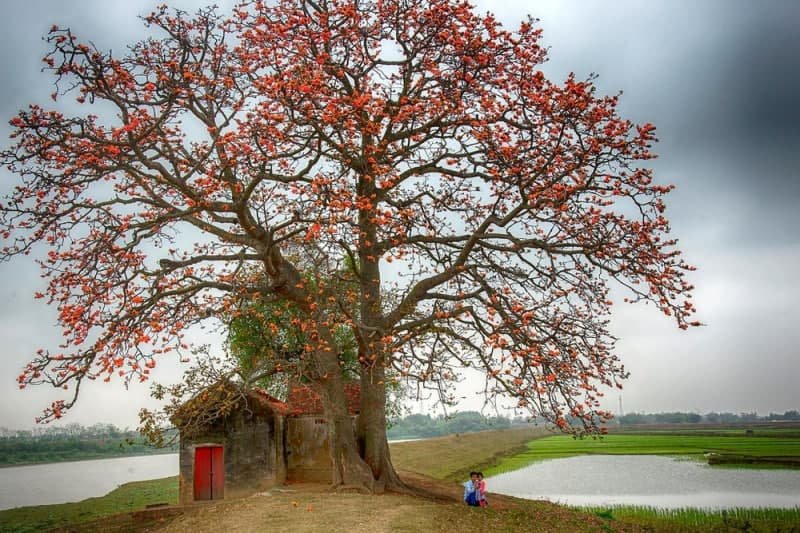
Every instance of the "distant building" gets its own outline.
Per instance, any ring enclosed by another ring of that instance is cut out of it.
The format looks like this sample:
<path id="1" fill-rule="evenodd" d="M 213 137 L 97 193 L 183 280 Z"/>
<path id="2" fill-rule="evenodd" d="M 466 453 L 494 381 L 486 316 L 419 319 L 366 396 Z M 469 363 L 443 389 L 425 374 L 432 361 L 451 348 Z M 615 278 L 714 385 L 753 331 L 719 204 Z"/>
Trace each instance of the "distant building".
<path id="1" fill-rule="evenodd" d="M 290 481 L 330 481 L 332 477 L 327 424 L 319 396 L 310 386 L 292 385 L 286 402 L 276 399 L 259 388 L 241 393 L 231 386 L 220 385 L 208 389 L 186 403 L 172 420 L 180 428 L 193 428 L 181 431 L 179 458 L 179 503 L 186 504 L 197 501 L 223 499 L 251 494 Z M 349 411 L 354 420 L 359 412 L 360 388 L 357 383 L 347 383 L 345 387 Z"/>

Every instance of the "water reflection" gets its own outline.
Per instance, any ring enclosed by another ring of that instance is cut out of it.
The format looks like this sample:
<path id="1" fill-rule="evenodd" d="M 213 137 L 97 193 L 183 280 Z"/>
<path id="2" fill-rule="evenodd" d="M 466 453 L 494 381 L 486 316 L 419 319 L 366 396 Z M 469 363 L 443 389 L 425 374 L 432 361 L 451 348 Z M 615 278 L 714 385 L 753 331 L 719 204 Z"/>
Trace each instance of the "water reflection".
<path id="1" fill-rule="evenodd" d="M 749 507 L 794 507 L 800 505 L 800 470 L 714 468 L 699 462 L 659 456 L 634 456 L 589 455 L 539 462 L 519 470 L 487 478 L 488 491 L 531 499 L 543 499 L 571 505 L 643 505 L 664 508 L 697 507 L 712 508 Z"/>

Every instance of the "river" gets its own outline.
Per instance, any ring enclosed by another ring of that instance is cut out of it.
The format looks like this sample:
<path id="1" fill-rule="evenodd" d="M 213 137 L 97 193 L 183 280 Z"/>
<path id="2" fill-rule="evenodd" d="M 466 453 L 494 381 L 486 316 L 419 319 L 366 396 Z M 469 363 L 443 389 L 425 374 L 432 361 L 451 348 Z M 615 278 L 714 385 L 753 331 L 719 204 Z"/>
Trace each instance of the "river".
<path id="1" fill-rule="evenodd" d="M 738 507 L 769 507 L 792 508 L 800 505 L 800 470 L 733 468 L 711 467 L 698 461 L 651 455 L 585 455 L 539 462 L 521 469 L 487 478 L 487 491 L 530 499 L 544 499 L 564 504 L 582 506 L 637 505 L 669 509 L 688 507 L 719 509 Z"/>
<path id="2" fill-rule="evenodd" d="M 0 469 L 0 510 L 22 506 L 39 505 L 79 501 L 91 497 L 102 496 L 124 483 L 178 475 L 178 453 L 168 454 L 152 455 L 42 464 L 4 468 Z"/>

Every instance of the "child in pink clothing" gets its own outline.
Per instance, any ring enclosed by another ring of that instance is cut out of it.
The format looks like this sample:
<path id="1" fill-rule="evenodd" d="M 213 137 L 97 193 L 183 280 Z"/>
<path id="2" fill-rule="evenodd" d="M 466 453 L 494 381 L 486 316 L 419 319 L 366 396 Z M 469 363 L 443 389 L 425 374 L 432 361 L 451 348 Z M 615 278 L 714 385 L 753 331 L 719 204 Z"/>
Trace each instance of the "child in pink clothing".
<path id="1" fill-rule="evenodd" d="M 482 472 L 478 472 L 478 481 L 477 486 L 478 498 L 480 507 L 484 508 L 488 507 L 488 501 L 485 496 L 486 490 L 486 483 L 483 476 Z"/>

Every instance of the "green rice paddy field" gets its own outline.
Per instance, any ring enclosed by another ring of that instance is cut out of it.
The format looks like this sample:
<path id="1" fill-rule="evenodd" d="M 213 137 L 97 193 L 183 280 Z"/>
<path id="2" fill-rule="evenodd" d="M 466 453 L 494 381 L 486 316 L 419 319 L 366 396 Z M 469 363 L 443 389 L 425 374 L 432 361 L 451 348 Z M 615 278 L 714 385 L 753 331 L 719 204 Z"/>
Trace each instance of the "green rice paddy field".
<path id="1" fill-rule="evenodd" d="M 541 460 L 588 454 L 619 455 L 661 455 L 680 456 L 705 461 L 705 454 L 712 453 L 724 456 L 740 456 L 749 460 L 780 459 L 800 459 L 800 432 L 796 429 L 770 429 L 749 435 L 743 430 L 730 430 L 711 433 L 705 431 L 697 435 L 687 431 L 679 434 L 666 434 L 658 432 L 649 432 L 645 434 L 625 433 L 613 433 L 600 438 L 575 439 L 565 435 L 557 435 L 531 441 L 524 452 L 503 460 L 489 470 L 488 475 L 514 470 Z M 753 466 L 743 461 L 740 466 Z"/>
<path id="2" fill-rule="evenodd" d="M 800 530 L 800 507 L 789 509 L 741 508 L 723 510 L 711 510 L 690 508 L 676 509 L 665 509 L 643 506 L 615 506 L 610 508 L 604 507 L 581 508 L 609 521 L 610 524 L 617 520 L 629 521 L 645 527 L 651 527 L 656 530 L 673 531 L 720 531 L 729 532 L 740 531 L 749 532 L 792 533 Z"/>

